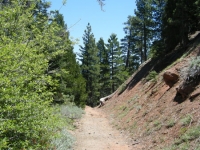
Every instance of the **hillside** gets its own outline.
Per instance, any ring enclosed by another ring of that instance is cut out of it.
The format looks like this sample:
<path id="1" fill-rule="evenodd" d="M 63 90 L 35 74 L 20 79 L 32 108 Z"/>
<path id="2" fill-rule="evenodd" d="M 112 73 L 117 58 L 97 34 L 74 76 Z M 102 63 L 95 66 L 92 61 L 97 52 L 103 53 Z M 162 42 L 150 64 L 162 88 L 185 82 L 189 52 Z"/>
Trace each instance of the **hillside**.
<path id="1" fill-rule="evenodd" d="M 118 89 L 112 97 L 106 101 L 104 106 L 100 108 L 109 115 L 112 125 L 130 137 L 129 140 L 136 150 L 145 149 L 145 150 L 152 149 L 157 150 L 164 149 L 168 150 L 185 149 L 195 150 L 200 149 L 200 81 L 199 75 L 200 75 L 199 65 L 200 47 L 200 35 L 198 31 L 190 37 L 190 43 L 188 44 L 186 49 L 181 49 L 178 45 L 173 52 L 161 58 L 153 59 L 147 61 L 122 85 Z M 194 65 L 190 66 L 192 62 Z M 164 75 L 165 81 L 163 78 Z"/>

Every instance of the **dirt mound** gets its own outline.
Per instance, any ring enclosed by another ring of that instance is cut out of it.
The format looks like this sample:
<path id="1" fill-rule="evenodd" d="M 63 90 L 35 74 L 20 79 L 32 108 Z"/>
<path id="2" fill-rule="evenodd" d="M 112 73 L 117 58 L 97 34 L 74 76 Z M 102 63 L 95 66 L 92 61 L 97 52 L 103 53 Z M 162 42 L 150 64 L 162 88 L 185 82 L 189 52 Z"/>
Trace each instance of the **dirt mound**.
<path id="1" fill-rule="evenodd" d="M 195 59 L 200 58 L 200 37 L 196 35 L 196 38 L 191 39 L 190 43 L 187 47 L 187 49 L 178 49 L 164 57 L 161 61 L 157 59 L 147 61 L 142 67 L 125 82 L 127 88 L 122 92 L 119 91 L 110 98 L 101 109 L 110 115 L 110 119 L 113 119 L 113 123 L 116 128 L 123 131 L 129 136 L 132 142 L 138 141 L 137 144 L 133 144 L 135 150 L 144 149 L 144 150 L 153 149 L 157 150 L 164 149 L 189 149 L 193 150 L 200 149 L 200 92 L 199 75 L 193 80 L 199 82 L 192 83 L 190 88 L 186 83 L 187 79 L 189 71 L 188 71 L 191 66 L 191 62 Z M 176 74 L 179 79 L 174 79 L 173 84 L 166 84 L 163 79 L 163 76 L 167 70 L 176 70 Z M 149 72 L 155 70 L 158 74 L 155 79 L 147 82 L 145 79 Z M 180 94 L 181 88 L 183 93 Z M 186 96 L 182 95 L 186 94 Z"/>

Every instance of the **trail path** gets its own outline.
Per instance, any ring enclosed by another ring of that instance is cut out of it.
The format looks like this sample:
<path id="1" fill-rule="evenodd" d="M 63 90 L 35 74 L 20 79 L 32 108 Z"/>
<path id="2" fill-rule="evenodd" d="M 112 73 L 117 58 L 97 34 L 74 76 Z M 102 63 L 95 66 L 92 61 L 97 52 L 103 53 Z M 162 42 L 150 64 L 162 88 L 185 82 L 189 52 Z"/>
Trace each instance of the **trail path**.
<path id="1" fill-rule="evenodd" d="M 121 133 L 115 129 L 111 127 L 108 120 L 105 115 L 101 110 L 97 108 L 93 108 L 86 106 L 85 111 L 85 113 L 81 120 L 78 123 L 78 128 L 75 132 L 75 136 L 77 140 L 76 144 L 75 145 L 74 150 L 131 150 L 131 147 L 126 143 L 125 139 Z"/>

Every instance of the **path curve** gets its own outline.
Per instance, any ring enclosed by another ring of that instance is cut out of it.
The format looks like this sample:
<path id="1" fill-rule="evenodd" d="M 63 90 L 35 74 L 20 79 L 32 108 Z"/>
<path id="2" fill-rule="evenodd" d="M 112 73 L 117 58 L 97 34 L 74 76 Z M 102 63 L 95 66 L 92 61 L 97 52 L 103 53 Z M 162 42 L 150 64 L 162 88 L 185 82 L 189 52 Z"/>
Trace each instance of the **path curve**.
<path id="1" fill-rule="evenodd" d="M 125 138 L 123 138 L 123 134 L 120 133 L 120 132 L 110 126 L 109 121 L 103 113 L 97 108 L 93 108 L 86 106 L 85 110 L 85 114 L 83 116 L 80 121 L 77 122 L 78 129 L 75 131 L 76 143 L 74 149 L 75 150 L 131 150 L 131 148 L 125 140 Z"/>

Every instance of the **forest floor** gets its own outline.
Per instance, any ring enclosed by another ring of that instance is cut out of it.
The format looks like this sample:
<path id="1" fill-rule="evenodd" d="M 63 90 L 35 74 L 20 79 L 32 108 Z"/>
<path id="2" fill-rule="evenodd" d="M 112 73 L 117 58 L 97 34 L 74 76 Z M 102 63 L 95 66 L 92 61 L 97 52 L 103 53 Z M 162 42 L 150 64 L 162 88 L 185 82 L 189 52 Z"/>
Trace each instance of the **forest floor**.
<path id="1" fill-rule="evenodd" d="M 76 141 L 75 145 L 74 150 L 132 150 L 130 143 L 128 143 L 128 139 L 125 138 L 127 137 L 124 137 L 123 133 L 112 127 L 111 120 L 108 119 L 106 114 L 100 109 L 96 108 L 92 108 L 88 106 L 86 106 L 85 111 L 85 113 L 82 118 L 78 121 L 76 123 L 77 128 L 74 134 L 75 134 Z"/>

